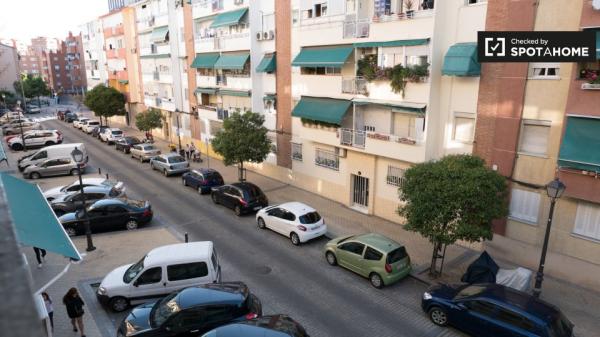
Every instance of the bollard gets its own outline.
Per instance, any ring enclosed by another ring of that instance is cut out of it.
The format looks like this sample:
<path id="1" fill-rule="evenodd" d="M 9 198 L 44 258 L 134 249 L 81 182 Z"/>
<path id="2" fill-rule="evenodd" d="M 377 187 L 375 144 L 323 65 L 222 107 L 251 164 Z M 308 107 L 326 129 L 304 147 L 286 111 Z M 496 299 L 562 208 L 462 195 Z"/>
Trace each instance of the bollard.
<path id="1" fill-rule="evenodd" d="M 101 175 L 102 173 L 101 172 L 101 168 L 98 168 L 98 174 Z"/>
<path id="2" fill-rule="evenodd" d="M 186 243 L 190 242 L 189 241 L 188 237 L 188 233 L 186 232 L 184 235 L 185 244 Z"/>
<path id="3" fill-rule="evenodd" d="M 107 172 L 106 174 L 106 178 L 108 181 L 109 177 L 109 175 Z"/>

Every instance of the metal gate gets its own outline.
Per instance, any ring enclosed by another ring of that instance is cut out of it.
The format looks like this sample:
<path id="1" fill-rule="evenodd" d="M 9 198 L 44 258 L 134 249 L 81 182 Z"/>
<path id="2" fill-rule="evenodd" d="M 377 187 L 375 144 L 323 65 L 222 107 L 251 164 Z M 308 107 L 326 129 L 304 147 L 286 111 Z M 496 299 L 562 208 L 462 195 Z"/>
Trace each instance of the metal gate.
<path id="1" fill-rule="evenodd" d="M 369 187 L 369 180 L 368 178 L 352 174 L 353 188 L 353 204 L 359 206 L 368 207 Z"/>

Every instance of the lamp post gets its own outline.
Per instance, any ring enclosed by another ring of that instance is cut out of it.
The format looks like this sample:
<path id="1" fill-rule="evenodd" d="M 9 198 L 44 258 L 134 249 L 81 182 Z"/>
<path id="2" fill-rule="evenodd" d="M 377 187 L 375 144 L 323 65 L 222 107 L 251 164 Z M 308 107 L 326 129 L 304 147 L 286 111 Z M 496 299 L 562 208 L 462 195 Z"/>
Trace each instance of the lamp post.
<path id="1" fill-rule="evenodd" d="M 83 208 L 83 219 L 85 227 L 85 232 L 87 240 L 87 246 L 86 251 L 90 252 L 96 249 L 93 244 L 92 240 L 90 224 L 87 212 L 85 201 L 85 196 L 83 188 L 81 169 L 85 159 L 83 152 L 76 148 L 71 152 L 72 159 L 77 163 L 79 182 L 80 186 L 81 200 Z"/>
<path id="2" fill-rule="evenodd" d="M 23 126 L 22 124 L 23 122 L 21 118 L 23 111 L 19 111 L 18 118 L 18 122 L 20 130 L 21 139 L 23 144 L 23 151 L 25 152 L 27 151 L 26 142 L 23 131 Z M 19 101 L 18 99 L 17 104 L 20 108 L 20 100 Z M 24 107 L 26 103 L 24 101 Z M 24 99 L 25 101 L 25 98 Z"/>
<path id="3" fill-rule="evenodd" d="M 176 117 L 177 131 L 178 143 L 179 149 L 181 152 L 182 148 L 180 132 L 180 126 L 179 117 L 180 113 L 179 109 L 175 109 Z"/>
<path id="4" fill-rule="evenodd" d="M 550 197 L 551 201 L 548 219 L 542 250 L 542 252 L 538 269 L 535 280 L 535 285 L 533 290 L 533 294 L 536 298 L 540 296 L 544 270 L 546 256 L 553 216 L 556 200 L 561 197 L 566 187 L 558 178 L 556 178 L 546 185 L 546 189 L 548 197 Z"/>

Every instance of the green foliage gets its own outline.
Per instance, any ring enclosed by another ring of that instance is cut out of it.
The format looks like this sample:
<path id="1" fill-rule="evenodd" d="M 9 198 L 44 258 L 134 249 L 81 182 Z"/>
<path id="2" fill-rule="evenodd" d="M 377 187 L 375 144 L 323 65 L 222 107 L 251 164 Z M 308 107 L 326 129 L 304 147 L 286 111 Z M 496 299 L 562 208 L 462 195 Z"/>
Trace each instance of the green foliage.
<path id="1" fill-rule="evenodd" d="M 358 60 L 357 65 L 357 76 L 361 76 L 369 82 L 376 79 L 377 63 L 376 55 L 366 55 L 366 56 Z"/>
<path id="2" fill-rule="evenodd" d="M 481 158 L 469 155 L 450 155 L 439 160 L 418 164 L 405 171 L 404 183 L 401 189 L 401 199 L 404 203 L 398 210 L 399 214 L 407 219 L 405 228 L 419 233 L 435 244 L 452 244 L 459 240 L 474 242 L 492 239 L 491 220 L 507 216 L 507 186 L 504 177 L 484 166 L 484 162 Z"/>
<path id="3" fill-rule="evenodd" d="M 162 128 L 163 124 L 163 120 L 164 118 L 160 110 L 153 108 L 149 108 L 148 110 L 142 113 L 137 114 L 135 122 L 137 128 L 141 131 L 151 131 L 156 128 Z"/>
<path id="4" fill-rule="evenodd" d="M 37 97 L 39 102 L 39 96 L 47 96 L 51 93 L 45 81 L 41 77 L 37 76 L 34 77 L 32 74 L 27 74 L 29 75 L 23 77 L 21 81 L 15 81 L 13 85 L 17 93 L 20 95 L 24 94 L 26 98 L 32 98 Z M 22 81 L 23 88 L 21 88 L 21 83 Z"/>
<path id="5" fill-rule="evenodd" d="M 101 84 L 99 84 L 87 93 L 84 102 L 85 105 L 93 111 L 95 115 L 101 118 L 104 117 L 106 119 L 113 116 L 126 114 L 125 105 L 125 96 L 117 90 L 111 87 L 107 87 Z"/>
<path id="6" fill-rule="evenodd" d="M 405 67 L 400 64 L 398 64 L 391 69 L 390 76 L 391 81 L 390 86 L 394 93 L 401 93 L 404 98 L 404 93 L 407 82 L 420 82 L 422 77 L 429 77 L 429 64 L 423 65 L 417 65 Z"/>
<path id="7" fill-rule="evenodd" d="M 5 103 L 7 105 L 11 105 L 15 104 L 16 100 L 16 98 L 13 92 L 5 90 L 0 90 L 0 101 L 2 101 L 2 105 L 0 106 L 4 107 Z M 4 100 L 3 98 L 4 95 Z"/>
<path id="8" fill-rule="evenodd" d="M 212 142 L 212 146 L 214 151 L 222 156 L 225 165 L 239 164 L 241 169 L 244 162 L 252 162 L 259 163 L 265 160 L 271 149 L 271 143 L 267 135 L 267 128 L 263 126 L 264 118 L 261 114 L 248 111 L 242 114 L 235 112 L 228 118 L 224 120 L 223 127 L 216 135 Z"/>

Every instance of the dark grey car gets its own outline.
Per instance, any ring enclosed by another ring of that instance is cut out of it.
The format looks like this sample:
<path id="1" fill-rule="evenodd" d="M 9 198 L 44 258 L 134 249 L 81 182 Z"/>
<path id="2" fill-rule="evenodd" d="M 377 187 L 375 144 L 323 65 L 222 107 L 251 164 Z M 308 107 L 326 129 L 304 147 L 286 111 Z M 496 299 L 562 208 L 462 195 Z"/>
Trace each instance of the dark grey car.
<path id="1" fill-rule="evenodd" d="M 126 197 L 125 193 L 121 190 L 110 186 L 87 186 L 82 190 L 84 191 L 83 195 L 78 191 L 73 191 L 51 201 L 50 205 L 57 217 L 59 217 L 66 213 L 70 213 L 83 208 L 82 200 L 85 198 L 85 205 L 88 206 L 94 203 L 95 201 L 106 198 L 117 198 Z"/>

